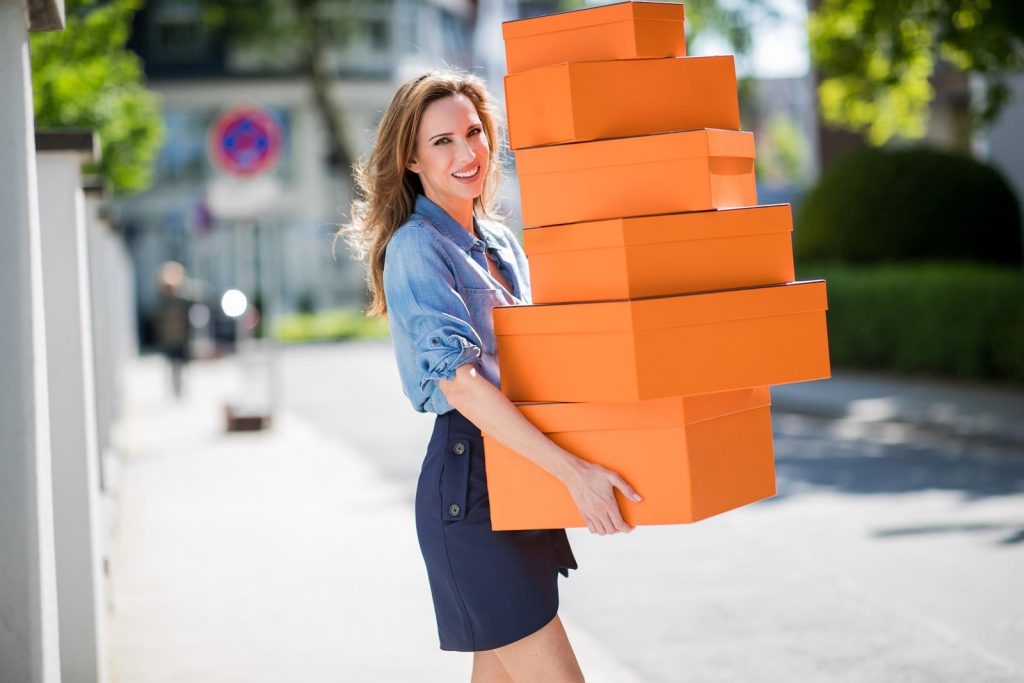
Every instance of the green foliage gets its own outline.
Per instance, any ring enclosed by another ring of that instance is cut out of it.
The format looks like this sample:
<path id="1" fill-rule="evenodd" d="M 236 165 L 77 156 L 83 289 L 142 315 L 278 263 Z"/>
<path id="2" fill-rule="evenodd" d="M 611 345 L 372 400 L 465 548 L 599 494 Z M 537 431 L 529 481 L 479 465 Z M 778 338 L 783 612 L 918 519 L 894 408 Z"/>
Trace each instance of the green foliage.
<path id="1" fill-rule="evenodd" d="M 972 264 L 939 262 L 864 267 L 829 264 L 799 264 L 799 280 L 823 278 L 827 281 L 828 310 L 827 319 L 831 360 L 834 366 L 975 379 L 993 379 L 1024 383 L 1024 272 L 1016 269 Z"/>
<path id="2" fill-rule="evenodd" d="M 903 150 L 860 148 L 839 159 L 823 175 L 797 212 L 794 248 L 797 260 L 822 260 L 853 263 L 935 260 L 975 261 L 1015 265 L 1021 263 L 1021 204 L 996 169 L 966 157 L 924 148 Z"/>
<path id="3" fill-rule="evenodd" d="M 793 119 L 781 113 L 776 113 L 769 117 L 758 139 L 757 155 L 755 159 L 756 174 L 758 181 L 768 184 L 790 184 L 801 186 L 807 183 L 806 171 L 811 152 L 809 144 L 803 132 Z"/>
<path id="4" fill-rule="evenodd" d="M 82 126 L 95 129 L 100 139 L 101 159 L 98 165 L 84 168 L 86 172 L 98 172 L 108 180 L 116 193 L 122 194 L 146 190 L 152 182 L 152 167 L 164 135 L 160 103 L 156 95 L 144 87 L 142 63 L 135 54 L 125 48 L 130 32 L 132 18 L 142 0 L 66 0 L 66 28 L 62 31 L 33 33 L 31 39 L 33 89 L 36 129 Z"/>
<path id="5" fill-rule="evenodd" d="M 383 318 L 369 318 L 357 309 L 332 309 L 311 313 L 295 313 L 281 316 L 272 326 L 272 335 L 277 340 L 286 343 L 296 343 L 316 341 L 333 341 L 358 338 L 386 338 L 389 334 L 387 321 Z"/>
<path id="6" fill-rule="evenodd" d="M 813 63 L 822 71 L 819 93 L 823 118 L 838 126 L 865 132 L 870 143 L 881 144 L 894 137 L 919 138 L 925 134 L 928 106 L 934 94 L 930 79 L 938 59 L 946 60 L 962 71 L 986 75 L 986 88 L 981 107 L 976 111 L 978 124 L 991 120 L 1008 97 L 1001 71 L 1024 68 L 1024 4 L 1016 0 L 823 0 L 809 20 L 810 45 Z"/>

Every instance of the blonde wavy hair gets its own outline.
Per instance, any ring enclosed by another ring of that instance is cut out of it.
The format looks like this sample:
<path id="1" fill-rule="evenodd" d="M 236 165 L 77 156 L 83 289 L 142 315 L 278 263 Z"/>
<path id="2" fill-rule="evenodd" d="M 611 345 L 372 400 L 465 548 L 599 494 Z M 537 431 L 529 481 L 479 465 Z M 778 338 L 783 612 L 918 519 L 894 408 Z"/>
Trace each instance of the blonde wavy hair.
<path id="1" fill-rule="evenodd" d="M 424 193 L 419 175 L 406 168 L 415 151 L 416 139 L 423 113 L 429 104 L 446 96 L 463 95 L 474 104 L 488 141 L 491 158 L 480 196 L 474 199 L 473 212 L 478 217 L 498 220 L 502 218 L 495 205 L 506 141 L 498 136 L 505 131 L 500 106 L 479 76 L 454 68 L 443 70 L 432 70 L 401 85 L 383 115 L 377 127 L 372 150 L 353 163 L 353 174 L 358 197 L 352 202 L 348 223 L 342 224 L 335 234 L 332 250 L 338 238 L 345 238 L 357 260 L 366 261 L 366 282 L 372 299 L 365 313 L 367 317 L 388 315 L 383 286 L 383 273 L 386 249 L 392 235 L 412 214 L 417 193 Z"/>

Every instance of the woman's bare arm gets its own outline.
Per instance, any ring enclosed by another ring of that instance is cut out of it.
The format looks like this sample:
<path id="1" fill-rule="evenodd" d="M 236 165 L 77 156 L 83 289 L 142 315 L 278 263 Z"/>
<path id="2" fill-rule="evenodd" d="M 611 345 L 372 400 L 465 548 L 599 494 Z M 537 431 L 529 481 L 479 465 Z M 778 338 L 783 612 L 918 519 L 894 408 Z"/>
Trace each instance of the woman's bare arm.
<path id="1" fill-rule="evenodd" d="M 440 379 L 439 385 L 450 404 L 485 433 L 499 442 L 531 460 L 566 484 L 592 532 L 601 534 L 633 530 L 622 518 L 612 488 L 617 487 L 626 495 L 636 500 L 640 499 L 632 487 L 616 473 L 601 466 L 584 460 L 557 445 L 536 428 L 495 385 L 479 374 L 474 364 L 467 363 L 456 368 L 454 380 Z"/>

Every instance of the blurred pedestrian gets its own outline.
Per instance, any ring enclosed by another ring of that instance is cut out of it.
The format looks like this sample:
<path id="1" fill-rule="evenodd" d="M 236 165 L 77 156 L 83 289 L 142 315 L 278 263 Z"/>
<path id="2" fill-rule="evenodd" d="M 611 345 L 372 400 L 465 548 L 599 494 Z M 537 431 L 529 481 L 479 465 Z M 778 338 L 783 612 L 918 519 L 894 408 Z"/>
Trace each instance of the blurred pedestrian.
<path id="1" fill-rule="evenodd" d="M 168 261 L 161 264 L 157 277 L 157 288 L 160 295 L 155 320 L 154 328 L 156 345 L 169 362 L 172 390 L 175 398 L 180 399 L 182 395 L 182 378 L 184 366 L 190 359 L 191 324 L 189 314 L 193 301 L 188 295 L 186 285 L 187 281 L 185 268 L 179 262 Z"/>

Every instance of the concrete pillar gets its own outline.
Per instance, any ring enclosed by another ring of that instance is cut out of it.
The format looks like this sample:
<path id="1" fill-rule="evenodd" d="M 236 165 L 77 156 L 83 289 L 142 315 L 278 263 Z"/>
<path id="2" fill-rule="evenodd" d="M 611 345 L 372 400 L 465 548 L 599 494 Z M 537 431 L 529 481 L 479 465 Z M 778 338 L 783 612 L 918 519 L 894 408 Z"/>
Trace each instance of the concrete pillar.
<path id="1" fill-rule="evenodd" d="M 126 359 L 138 356 L 138 340 L 135 324 L 135 289 L 133 264 L 117 220 L 107 200 L 105 185 L 99 178 L 91 178 L 83 182 L 86 207 L 86 228 L 90 289 L 89 296 L 92 307 L 93 351 L 95 370 L 95 393 L 98 449 L 99 498 L 99 533 L 102 544 L 101 564 L 104 568 L 105 578 L 109 578 L 110 555 L 109 542 L 116 530 L 117 498 L 120 494 L 120 479 L 122 456 L 113 443 L 112 427 L 122 408 L 121 378 Z M 106 592 L 106 609 L 111 612 L 114 608 L 112 592 Z"/>
<path id="2" fill-rule="evenodd" d="M 83 184 L 86 213 L 85 218 L 89 281 L 89 297 L 91 308 L 93 360 L 94 364 L 97 437 L 99 452 L 99 481 L 101 491 L 109 490 L 103 456 L 111 446 L 111 430 L 115 397 L 113 339 L 111 303 L 107 284 L 113 265 L 107 263 L 106 246 L 104 239 L 107 229 L 103 215 L 103 185 L 101 179 L 91 179 Z"/>
<path id="3" fill-rule="evenodd" d="M 55 537 L 62 683 L 102 683 L 108 680 L 105 599 L 106 582 L 102 566 L 98 466 L 99 460 L 91 300 L 85 220 L 85 202 L 79 165 L 98 156 L 98 144 L 92 131 L 37 132 L 36 141 L 39 186 L 45 188 L 46 200 L 40 204 L 43 281 L 46 303 L 45 318 L 49 357 L 48 371 Z"/>
<path id="4" fill-rule="evenodd" d="M 63 26 L 63 3 L 0 0 L 0 197 L 0 289 L 5 303 L 0 331 L 0 681 L 16 683 L 56 683 L 60 680 L 58 620 L 52 499 L 43 285 L 34 140 L 34 127 L 28 31 Z"/>

